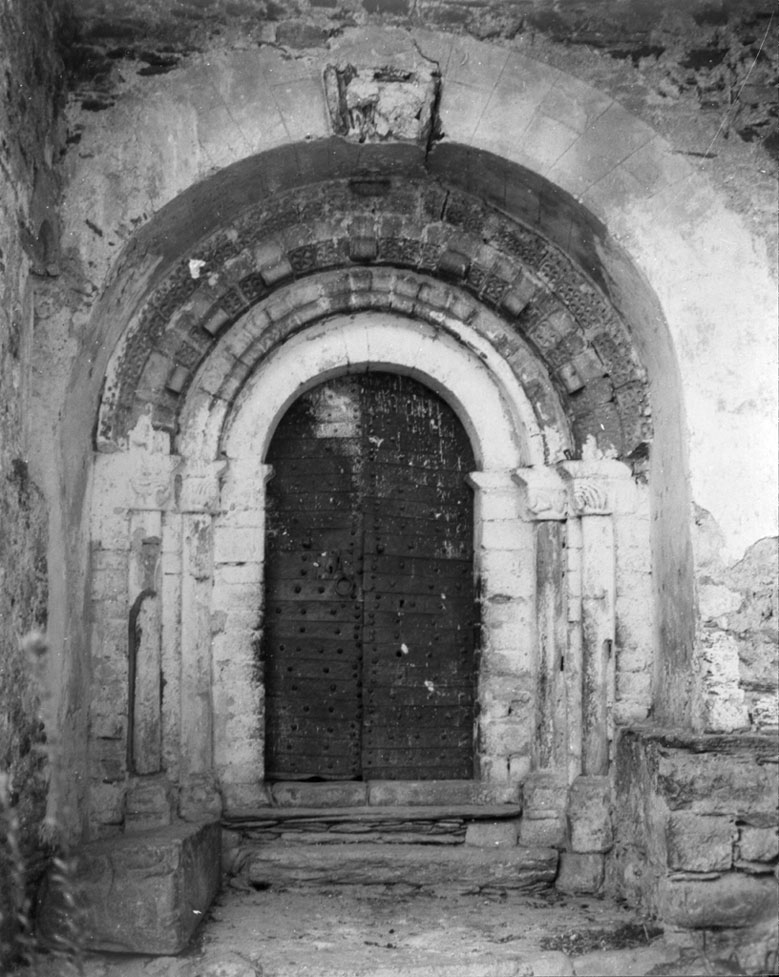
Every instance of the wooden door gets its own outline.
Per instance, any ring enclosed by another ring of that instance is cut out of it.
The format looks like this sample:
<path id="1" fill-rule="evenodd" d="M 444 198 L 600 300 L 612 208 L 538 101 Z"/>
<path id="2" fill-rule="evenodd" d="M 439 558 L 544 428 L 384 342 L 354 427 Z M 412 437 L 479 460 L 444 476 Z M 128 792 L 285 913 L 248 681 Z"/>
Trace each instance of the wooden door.
<path id="1" fill-rule="evenodd" d="M 331 380 L 309 391 L 292 406 L 278 426 L 266 460 L 275 467 L 268 494 L 264 651 L 266 683 L 266 776 L 270 779 L 466 779 L 473 776 L 474 664 L 473 503 L 465 475 L 475 467 L 469 440 L 453 411 L 429 389 L 407 377 L 386 373 L 368 373 Z"/>

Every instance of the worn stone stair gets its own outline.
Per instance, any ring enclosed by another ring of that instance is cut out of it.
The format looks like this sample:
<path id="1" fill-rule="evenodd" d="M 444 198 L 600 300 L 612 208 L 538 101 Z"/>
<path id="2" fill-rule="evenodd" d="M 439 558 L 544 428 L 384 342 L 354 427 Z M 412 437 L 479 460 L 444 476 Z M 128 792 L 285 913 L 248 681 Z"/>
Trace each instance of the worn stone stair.
<path id="1" fill-rule="evenodd" d="M 301 842 L 275 841 L 263 844 L 248 852 L 239 872 L 252 887 L 265 889 L 307 885 L 399 885 L 434 889 L 445 887 L 451 892 L 470 893 L 493 889 L 511 890 L 550 885 L 556 876 L 558 854 L 555 849 L 529 849 L 516 846 L 486 849 L 465 845 L 446 847 L 418 844 L 389 845 L 370 843 L 319 846 Z"/>
<path id="2" fill-rule="evenodd" d="M 233 845 L 226 852 L 227 871 L 240 882 L 257 889 L 282 888 L 310 885 L 399 885 L 432 889 L 445 887 L 454 892 L 476 892 L 488 889 L 516 890 L 553 884 L 558 868 L 558 851 L 554 848 L 517 845 L 520 808 L 514 804 L 441 806 L 401 806 L 304 809 L 270 808 L 254 812 L 252 816 L 225 822 L 226 835 Z"/>

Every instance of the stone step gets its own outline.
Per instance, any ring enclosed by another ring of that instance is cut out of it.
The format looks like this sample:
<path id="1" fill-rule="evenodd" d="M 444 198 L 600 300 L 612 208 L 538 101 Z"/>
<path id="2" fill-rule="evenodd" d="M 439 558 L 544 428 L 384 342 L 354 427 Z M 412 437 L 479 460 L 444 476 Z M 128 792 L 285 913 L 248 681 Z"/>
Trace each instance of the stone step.
<path id="1" fill-rule="evenodd" d="M 472 836 L 487 833 L 489 846 L 500 844 L 516 845 L 521 809 L 518 805 L 505 804 L 501 805 L 405 806 L 338 808 L 259 808 L 250 816 L 223 818 L 223 827 L 246 842 L 262 842 L 270 840 L 298 840 L 302 843 L 317 844 L 341 844 L 371 841 L 392 844 L 418 843 L 444 845 L 462 844 Z"/>
<path id="2" fill-rule="evenodd" d="M 499 804 L 402 805 L 337 807 L 281 807 L 277 806 L 259 807 L 244 814 L 223 819 L 225 827 L 241 828 L 280 822 L 354 822 L 379 823 L 383 821 L 442 820 L 460 819 L 465 821 L 494 820 L 517 817 L 522 813 L 520 804 L 504 803 Z"/>
<path id="3" fill-rule="evenodd" d="M 427 844 L 388 845 L 369 842 L 339 845 L 316 845 L 286 841 L 273 841 L 245 847 L 235 865 L 236 873 L 250 886 L 260 889 L 331 885 L 401 885 L 427 889 L 445 887 L 451 892 L 470 893 L 485 890 L 516 890 L 553 884 L 558 866 L 558 851 L 552 848 L 499 847 L 492 849 L 462 845 L 441 847 Z"/>

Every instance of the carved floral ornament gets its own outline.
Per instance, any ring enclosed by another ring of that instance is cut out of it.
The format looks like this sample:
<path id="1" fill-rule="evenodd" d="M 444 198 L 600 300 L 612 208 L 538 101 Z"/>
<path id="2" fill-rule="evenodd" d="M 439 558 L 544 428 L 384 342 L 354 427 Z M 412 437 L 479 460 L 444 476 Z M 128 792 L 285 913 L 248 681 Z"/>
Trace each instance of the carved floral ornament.
<path id="1" fill-rule="evenodd" d="M 484 324 L 497 316 L 509 360 L 524 342 L 532 343 L 538 363 L 533 376 L 539 419 L 557 410 L 539 368 L 558 378 L 557 393 L 581 444 L 593 435 L 600 449 L 628 457 L 638 443 L 651 440 L 646 378 L 624 323 L 576 265 L 530 228 L 461 191 L 436 181 L 388 176 L 381 180 L 330 180 L 325 193 L 321 185 L 292 188 L 246 210 L 229 228 L 215 229 L 160 282 L 113 352 L 100 408 L 96 445 L 98 451 L 111 452 L 124 445 L 150 392 L 154 390 L 153 421 L 156 429 L 170 434 L 206 359 L 228 333 L 250 314 L 258 331 L 277 341 L 299 328 L 299 315 L 322 317 L 391 307 L 435 325 L 455 319 L 467 322 L 488 341 L 495 331 Z M 586 421 L 573 416 L 567 398 L 582 383 L 610 383 L 610 376 L 621 377 L 613 401 Z M 192 261 L 206 269 L 194 277 L 189 266 Z M 389 88 L 406 82 L 386 81 Z"/>

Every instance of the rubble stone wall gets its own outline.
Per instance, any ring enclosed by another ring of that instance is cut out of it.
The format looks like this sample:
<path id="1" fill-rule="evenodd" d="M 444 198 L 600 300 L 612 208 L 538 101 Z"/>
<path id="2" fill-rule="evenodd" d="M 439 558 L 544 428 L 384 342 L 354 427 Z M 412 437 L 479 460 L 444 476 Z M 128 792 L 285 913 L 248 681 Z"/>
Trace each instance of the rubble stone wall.
<path id="1" fill-rule="evenodd" d="M 771 972 L 777 963 L 776 922 L 779 909 L 779 773 L 775 736 L 662 733 L 636 729 L 623 731 L 618 739 L 615 779 L 614 846 L 609 867 L 612 885 L 632 904 L 661 917 L 669 928 L 687 932 L 713 957 L 730 958 L 747 972 Z"/>
<path id="2" fill-rule="evenodd" d="M 709 513 L 697 507 L 694 511 L 693 545 L 695 552 L 699 612 L 699 642 L 701 653 L 698 660 L 697 699 L 694 710 L 696 727 L 702 730 L 725 732 L 748 728 L 776 734 L 779 728 L 779 583 L 776 578 L 779 558 L 777 537 L 766 537 L 749 547 L 741 560 L 729 565 L 723 556 L 721 531 Z"/>
<path id="3" fill-rule="evenodd" d="M 41 872 L 40 840 L 46 808 L 48 774 L 39 690 L 21 641 L 25 634 L 46 629 L 48 586 L 47 574 L 48 510 L 30 460 L 30 406 L 38 381 L 31 368 L 35 331 L 33 294 L 37 277 L 58 274 L 56 235 L 59 186 L 55 170 L 61 148 L 64 72 L 55 37 L 61 22 L 55 10 L 42 0 L 11 0 L 0 12 L 0 285 L 0 878 L 0 963 L 13 938 L 7 925 L 11 899 L 18 910 L 21 893 L 6 881 L 13 878 L 12 834 L 21 851 L 29 878 L 33 881 Z"/>

